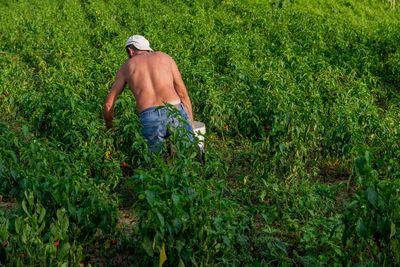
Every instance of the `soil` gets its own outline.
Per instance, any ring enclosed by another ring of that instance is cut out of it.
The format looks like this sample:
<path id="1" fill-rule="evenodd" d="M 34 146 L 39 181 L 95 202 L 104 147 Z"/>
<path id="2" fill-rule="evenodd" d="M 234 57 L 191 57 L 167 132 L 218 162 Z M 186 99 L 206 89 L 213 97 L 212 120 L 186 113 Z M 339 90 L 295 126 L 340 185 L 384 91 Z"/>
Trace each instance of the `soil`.
<path id="1" fill-rule="evenodd" d="M 9 199 L 1 195 L 0 196 L 0 209 L 5 210 L 9 210 L 13 208 L 16 203 L 14 199 Z"/>
<path id="2" fill-rule="evenodd" d="M 336 162 L 329 163 L 321 167 L 320 170 L 319 175 L 317 179 L 321 182 L 328 184 L 332 184 L 337 182 L 346 181 L 348 180 L 351 174 L 351 171 L 347 168 L 342 165 L 339 161 L 334 161 Z"/>

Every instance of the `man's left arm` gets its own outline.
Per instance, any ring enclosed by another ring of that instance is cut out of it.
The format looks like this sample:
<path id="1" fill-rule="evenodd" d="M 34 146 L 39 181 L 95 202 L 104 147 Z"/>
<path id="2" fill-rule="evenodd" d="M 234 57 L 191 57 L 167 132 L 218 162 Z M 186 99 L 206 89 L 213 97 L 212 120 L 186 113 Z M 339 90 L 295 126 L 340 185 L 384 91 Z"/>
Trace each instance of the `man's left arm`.
<path id="1" fill-rule="evenodd" d="M 114 115 L 114 108 L 115 102 L 117 98 L 123 90 L 125 86 L 126 82 L 123 73 L 123 66 L 117 73 L 115 81 L 110 90 L 105 101 L 104 110 L 104 114 L 103 114 L 105 122 L 107 128 L 112 128 L 112 122 Z"/>
<path id="2" fill-rule="evenodd" d="M 185 108 L 185 110 L 188 114 L 191 123 L 194 128 L 193 122 L 194 123 L 193 115 L 192 110 L 192 106 L 190 98 L 186 87 L 182 79 L 181 75 L 177 66 L 174 60 L 171 57 L 171 65 L 173 77 L 174 87 L 176 92 L 183 104 Z"/>

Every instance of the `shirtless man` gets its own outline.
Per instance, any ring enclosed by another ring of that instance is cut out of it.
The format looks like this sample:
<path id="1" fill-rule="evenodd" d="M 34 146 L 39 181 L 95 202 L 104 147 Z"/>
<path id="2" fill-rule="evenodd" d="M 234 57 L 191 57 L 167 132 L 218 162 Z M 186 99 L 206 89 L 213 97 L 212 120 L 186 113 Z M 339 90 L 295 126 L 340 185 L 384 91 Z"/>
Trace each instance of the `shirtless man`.
<path id="1" fill-rule="evenodd" d="M 115 81 L 111 88 L 105 102 L 104 113 L 104 117 L 107 128 L 111 128 L 114 115 L 114 105 L 118 96 L 123 90 L 127 83 L 136 99 L 137 110 L 140 114 L 140 120 L 143 126 L 142 133 L 147 140 L 150 150 L 154 152 L 160 150 L 160 144 L 169 134 L 167 129 L 167 125 L 174 127 L 183 127 L 191 133 L 194 131 L 192 127 L 193 121 L 192 106 L 188 93 L 177 66 L 173 59 L 168 55 L 162 52 L 155 52 L 151 49 L 148 41 L 145 37 L 138 35 L 134 35 L 129 37 L 126 43 L 126 48 L 129 58 L 121 67 L 117 73 Z M 175 106 L 186 122 L 182 125 L 177 118 L 168 115 L 170 114 L 164 103 L 168 103 Z M 189 134 L 190 141 L 193 141 L 193 135 Z"/>

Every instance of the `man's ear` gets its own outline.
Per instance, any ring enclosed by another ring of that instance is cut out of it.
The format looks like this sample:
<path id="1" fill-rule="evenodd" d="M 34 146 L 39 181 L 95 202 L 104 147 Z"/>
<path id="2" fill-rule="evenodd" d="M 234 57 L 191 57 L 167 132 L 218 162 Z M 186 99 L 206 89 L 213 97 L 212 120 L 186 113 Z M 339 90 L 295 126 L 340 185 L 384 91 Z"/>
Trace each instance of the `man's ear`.
<path id="1" fill-rule="evenodd" d="M 133 57 L 134 53 L 135 53 L 134 49 L 128 47 L 128 53 L 130 58 Z"/>

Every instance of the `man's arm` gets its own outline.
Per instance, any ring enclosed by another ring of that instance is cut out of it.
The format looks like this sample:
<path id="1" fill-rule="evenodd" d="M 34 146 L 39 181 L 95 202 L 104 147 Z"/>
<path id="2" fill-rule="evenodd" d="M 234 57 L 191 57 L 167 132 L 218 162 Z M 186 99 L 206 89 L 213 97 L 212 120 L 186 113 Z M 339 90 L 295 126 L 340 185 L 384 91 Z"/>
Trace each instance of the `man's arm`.
<path id="1" fill-rule="evenodd" d="M 172 70 L 174 82 L 174 86 L 175 90 L 180 98 L 189 116 L 189 118 L 192 124 L 194 122 L 192 110 L 192 106 L 190 98 L 188 94 L 187 89 L 182 79 L 181 75 L 175 62 L 171 57 L 172 66 Z"/>
<path id="2" fill-rule="evenodd" d="M 104 114 L 103 114 L 107 129 L 108 128 L 112 128 L 112 122 L 114 115 L 114 105 L 116 100 L 119 95 L 123 90 L 126 83 L 123 73 L 123 66 L 118 72 L 114 83 L 111 88 L 105 101 L 104 110 Z"/>

